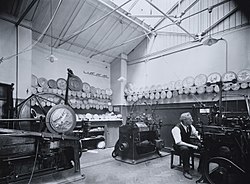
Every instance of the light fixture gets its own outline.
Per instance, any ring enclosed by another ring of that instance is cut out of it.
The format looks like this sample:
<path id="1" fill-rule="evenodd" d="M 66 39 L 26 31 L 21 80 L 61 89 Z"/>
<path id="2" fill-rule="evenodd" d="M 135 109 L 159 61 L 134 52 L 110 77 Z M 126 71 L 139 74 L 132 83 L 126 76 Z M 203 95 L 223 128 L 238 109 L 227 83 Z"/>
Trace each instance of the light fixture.
<path id="1" fill-rule="evenodd" d="M 212 38 L 210 35 L 209 38 L 208 38 L 201 43 L 204 45 L 210 46 L 216 43 L 220 40 L 221 40 L 221 38 L 219 39 Z"/>
<path id="2" fill-rule="evenodd" d="M 46 59 L 50 61 L 52 64 L 53 62 L 58 60 L 57 56 L 56 58 L 51 52 L 51 56 L 50 54 Z"/>
<path id="3" fill-rule="evenodd" d="M 53 32 L 53 22 L 51 22 L 51 26 L 50 29 L 51 33 L 50 38 L 50 54 L 46 59 L 50 61 L 52 63 L 58 60 L 58 58 L 53 55 L 53 47 L 52 46 L 53 42 L 52 38 Z M 50 2 L 50 17 L 52 20 L 52 0 Z"/>
<path id="4" fill-rule="evenodd" d="M 209 37 L 201 43 L 204 45 L 210 46 L 214 44 L 215 44 L 219 41 L 221 40 L 225 42 L 225 69 L 227 73 L 228 69 L 228 43 L 226 39 L 222 38 L 217 39 L 212 37 L 211 34 L 211 18 L 212 8 L 210 8 L 208 9 L 209 15 L 209 26 L 210 24 Z M 200 34 L 200 36 L 201 38 L 203 34 L 204 36 L 204 32 Z"/>

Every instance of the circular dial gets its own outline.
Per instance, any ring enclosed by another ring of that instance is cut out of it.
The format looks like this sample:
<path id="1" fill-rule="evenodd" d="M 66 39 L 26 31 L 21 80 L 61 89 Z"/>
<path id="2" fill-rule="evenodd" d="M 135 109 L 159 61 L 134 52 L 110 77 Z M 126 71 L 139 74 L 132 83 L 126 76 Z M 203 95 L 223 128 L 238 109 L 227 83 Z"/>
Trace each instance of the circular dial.
<path id="1" fill-rule="evenodd" d="M 60 105 L 53 106 L 49 111 L 46 116 L 46 125 L 50 132 L 55 133 L 65 133 L 69 132 L 73 130 L 76 124 L 76 118 L 75 113 L 72 108 L 71 108 L 68 106 L 60 104 Z"/>

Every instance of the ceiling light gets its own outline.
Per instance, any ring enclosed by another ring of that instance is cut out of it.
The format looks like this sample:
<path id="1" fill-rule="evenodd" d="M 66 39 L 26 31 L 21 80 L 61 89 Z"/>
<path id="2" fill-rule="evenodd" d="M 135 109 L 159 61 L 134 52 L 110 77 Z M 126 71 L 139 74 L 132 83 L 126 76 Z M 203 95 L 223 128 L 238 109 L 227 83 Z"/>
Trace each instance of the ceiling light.
<path id="1" fill-rule="evenodd" d="M 210 25 L 209 30 L 210 28 L 209 33 L 209 37 L 201 43 L 204 45 L 210 46 L 216 43 L 220 40 L 222 39 L 218 39 L 212 38 L 211 33 L 212 29 L 211 31 L 212 27 L 211 29 L 211 17 L 212 9 L 210 9 L 208 10 L 209 14 L 209 27 Z"/>
<path id="2" fill-rule="evenodd" d="M 53 62 L 58 60 L 58 58 L 56 57 L 52 54 L 45 59 L 49 60 L 52 64 Z"/>

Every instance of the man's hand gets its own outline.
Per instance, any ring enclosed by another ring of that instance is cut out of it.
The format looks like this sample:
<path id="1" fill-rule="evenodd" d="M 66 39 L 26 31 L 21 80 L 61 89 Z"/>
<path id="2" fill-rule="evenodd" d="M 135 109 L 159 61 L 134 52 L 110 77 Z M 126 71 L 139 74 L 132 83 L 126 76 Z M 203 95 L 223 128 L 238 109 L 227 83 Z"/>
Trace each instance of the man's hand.
<path id="1" fill-rule="evenodd" d="M 198 146 L 194 145 L 193 144 L 193 149 L 197 150 L 198 148 Z"/>

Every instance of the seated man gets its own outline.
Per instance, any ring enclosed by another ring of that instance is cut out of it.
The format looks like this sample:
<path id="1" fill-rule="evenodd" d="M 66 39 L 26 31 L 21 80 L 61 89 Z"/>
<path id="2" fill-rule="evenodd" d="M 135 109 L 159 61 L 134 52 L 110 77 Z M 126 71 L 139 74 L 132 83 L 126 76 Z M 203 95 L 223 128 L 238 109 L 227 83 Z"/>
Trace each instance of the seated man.
<path id="1" fill-rule="evenodd" d="M 183 174 L 186 178 L 191 179 L 193 178 L 189 172 L 190 168 L 190 153 L 192 150 L 193 149 L 198 149 L 198 146 L 190 143 L 190 136 L 193 135 L 200 139 L 200 137 L 198 134 L 198 132 L 192 124 L 193 120 L 191 114 L 188 112 L 184 113 L 182 113 L 180 117 L 180 121 L 172 130 L 172 135 L 174 139 L 174 149 L 180 153 L 182 161 L 183 161 Z"/>

